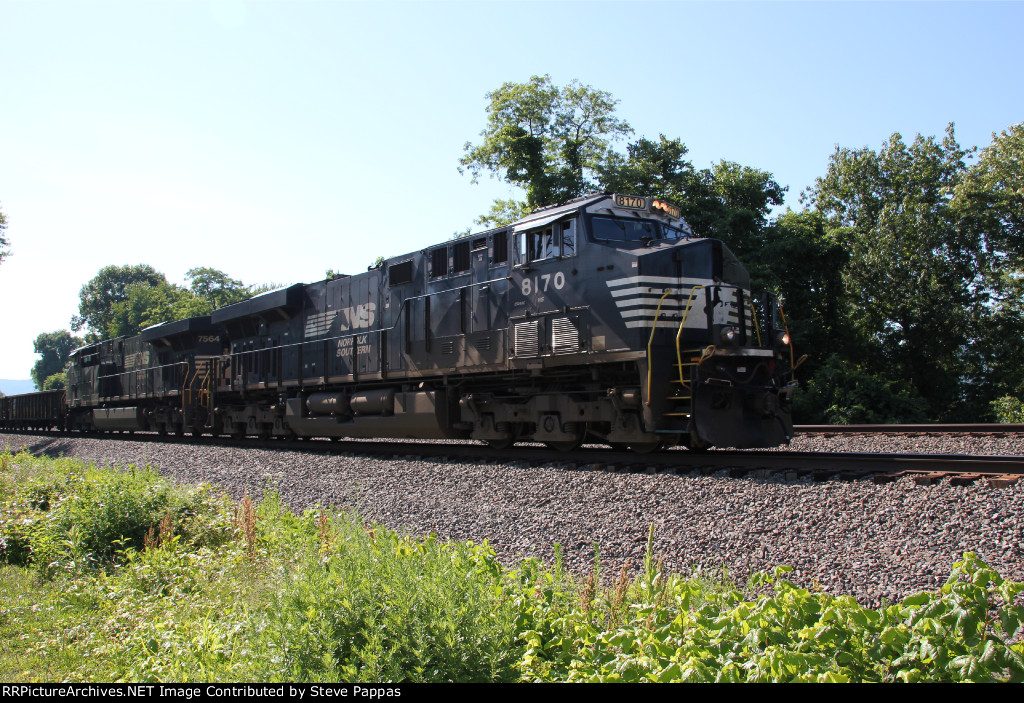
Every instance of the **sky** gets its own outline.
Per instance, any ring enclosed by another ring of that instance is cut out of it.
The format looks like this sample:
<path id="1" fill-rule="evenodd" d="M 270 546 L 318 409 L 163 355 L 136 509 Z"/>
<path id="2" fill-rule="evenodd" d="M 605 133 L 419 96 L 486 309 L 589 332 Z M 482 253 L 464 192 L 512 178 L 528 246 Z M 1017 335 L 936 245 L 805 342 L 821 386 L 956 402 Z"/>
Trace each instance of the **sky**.
<path id="1" fill-rule="evenodd" d="M 11 256 L 0 265 L 0 379 L 29 378 L 36 335 L 69 327 L 81 287 L 105 265 L 150 264 L 179 284 L 189 268 L 210 265 L 250 284 L 321 281 L 327 269 L 356 274 L 378 258 L 423 249 L 469 227 L 494 198 L 520 197 L 521 192 L 485 175 L 476 185 L 457 168 L 466 141 L 476 142 L 485 124 L 486 94 L 504 84 L 548 73 L 556 86 L 577 79 L 618 99 L 617 113 L 639 136 L 682 138 L 698 169 L 726 160 L 769 171 L 788 190 L 786 204 L 799 210 L 798 194 L 824 174 L 835 147 L 879 149 L 894 132 L 940 136 L 951 121 L 960 145 L 984 147 L 995 133 L 1024 120 L 1024 2 L 884 2 L 269 2 L 217 1 L 129 2 L 0 0 L 0 207 L 8 219 Z"/>

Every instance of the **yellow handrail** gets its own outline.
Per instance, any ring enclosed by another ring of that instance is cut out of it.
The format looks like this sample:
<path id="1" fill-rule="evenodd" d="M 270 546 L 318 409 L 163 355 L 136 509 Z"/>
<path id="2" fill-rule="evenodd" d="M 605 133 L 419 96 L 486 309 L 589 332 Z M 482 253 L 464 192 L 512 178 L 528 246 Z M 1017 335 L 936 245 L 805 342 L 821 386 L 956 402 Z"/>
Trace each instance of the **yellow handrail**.
<path id="1" fill-rule="evenodd" d="M 201 366 L 197 366 L 197 376 L 201 369 L 205 369 L 205 374 L 199 384 L 199 397 L 202 404 L 207 405 L 209 398 L 209 391 L 208 384 L 210 376 L 210 369 L 208 364 L 202 362 Z"/>
<path id="2" fill-rule="evenodd" d="M 691 291 L 676 337 L 677 362 L 679 370 L 680 383 L 686 388 L 689 387 L 684 378 L 683 371 L 683 365 L 681 351 L 681 338 L 690 309 L 691 309 L 693 300 L 697 290 L 704 290 L 705 286 L 694 286 Z M 701 359 L 697 364 L 701 363 L 704 359 L 703 354 Z"/>
<path id="3" fill-rule="evenodd" d="M 659 302 L 656 311 L 647 349 L 648 381 L 647 385 L 648 391 L 646 404 L 649 406 L 651 402 L 652 372 L 651 355 L 654 335 L 660 316 L 660 312 L 663 302 L 666 297 L 674 292 L 672 288 L 666 289 Z"/>
<path id="4" fill-rule="evenodd" d="M 189 383 L 189 378 L 190 368 L 189 363 L 186 361 L 181 363 L 183 363 L 185 367 L 185 371 L 181 390 L 182 400 L 182 410 L 184 414 L 187 404 L 185 393 L 186 393 L 185 388 Z"/>
<path id="5" fill-rule="evenodd" d="M 753 314 L 752 319 L 752 325 L 756 331 L 758 342 L 758 347 L 763 347 L 762 336 L 761 338 L 760 329 L 757 317 L 757 312 L 752 300 L 748 298 L 748 303 L 750 306 Z"/>
<path id="6" fill-rule="evenodd" d="M 684 376 L 681 346 L 681 338 L 695 296 L 698 290 L 704 290 L 705 286 L 695 286 L 691 288 L 686 307 L 675 340 L 677 363 L 679 370 L 679 379 L 681 384 L 685 389 L 690 387 Z M 651 402 L 653 366 L 651 362 L 654 335 L 660 318 L 660 312 L 665 298 L 674 292 L 672 288 L 666 290 L 659 301 L 647 347 L 648 374 L 647 383 L 647 398 L 646 403 L 649 407 Z M 714 354 L 716 349 L 715 345 L 709 345 L 700 350 L 701 354 L 695 364 L 700 365 Z"/>

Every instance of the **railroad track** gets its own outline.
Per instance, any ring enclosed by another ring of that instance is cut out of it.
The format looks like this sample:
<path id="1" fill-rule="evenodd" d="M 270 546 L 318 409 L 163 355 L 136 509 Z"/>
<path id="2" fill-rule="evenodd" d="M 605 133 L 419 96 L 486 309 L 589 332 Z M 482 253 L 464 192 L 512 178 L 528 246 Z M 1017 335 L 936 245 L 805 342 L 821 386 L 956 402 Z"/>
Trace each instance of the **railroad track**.
<path id="1" fill-rule="evenodd" d="M 600 471 L 642 471 L 650 473 L 694 473 L 709 474 L 724 470 L 733 476 L 753 476 L 765 478 L 780 474 L 789 479 L 809 477 L 815 480 L 854 480 L 870 478 L 880 484 L 909 475 L 919 484 L 931 484 L 945 479 L 956 485 L 983 481 L 994 487 L 1004 487 L 1024 481 L 1024 456 L 898 453 L 828 452 L 802 452 L 778 450 L 717 450 L 694 452 L 683 449 L 647 454 L 618 451 L 601 446 L 586 446 L 574 452 L 561 452 L 538 445 L 521 445 L 499 453 L 476 442 L 449 442 L 352 440 L 348 441 L 306 440 L 293 441 L 215 438 L 187 438 L 163 437 L 150 433 L 102 435 L 67 435 L 56 432 L 27 434 L 45 439 L 26 445 L 36 454 L 59 451 L 59 439 L 101 437 L 125 441 L 182 443 L 289 451 L 381 457 L 437 458 L 458 461 L 521 463 L 527 465 L 562 465 L 570 468 Z"/>
<path id="2" fill-rule="evenodd" d="M 797 434 L 938 434 L 968 434 L 995 435 L 1024 433 L 1024 424 L 1002 423 L 963 423 L 959 424 L 869 424 L 847 425 L 797 425 L 794 429 Z"/>

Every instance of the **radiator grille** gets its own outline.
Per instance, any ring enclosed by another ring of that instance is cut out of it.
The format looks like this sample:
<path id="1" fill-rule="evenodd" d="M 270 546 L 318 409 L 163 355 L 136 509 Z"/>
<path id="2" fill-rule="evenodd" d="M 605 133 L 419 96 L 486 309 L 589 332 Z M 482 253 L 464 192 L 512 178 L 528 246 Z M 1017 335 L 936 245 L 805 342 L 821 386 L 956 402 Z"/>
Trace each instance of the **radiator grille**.
<path id="1" fill-rule="evenodd" d="M 552 319 L 552 352 L 556 354 L 577 352 L 580 348 L 579 343 L 579 332 L 577 320 L 567 317 Z"/>
<path id="2" fill-rule="evenodd" d="M 518 323 L 515 327 L 514 345 L 515 349 L 515 356 L 537 356 L 539 352 L 539 321 L 535 320 L 526 322 Z"/>

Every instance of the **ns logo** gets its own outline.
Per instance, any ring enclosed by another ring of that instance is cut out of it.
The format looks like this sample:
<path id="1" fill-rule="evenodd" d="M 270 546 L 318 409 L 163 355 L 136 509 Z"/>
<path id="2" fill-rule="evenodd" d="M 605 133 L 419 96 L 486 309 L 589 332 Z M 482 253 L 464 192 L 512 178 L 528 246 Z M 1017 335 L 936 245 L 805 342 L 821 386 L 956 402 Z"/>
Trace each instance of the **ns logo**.
<path id="1" fill-rule="evenodd" d="M 363 329 L 371 327 L 374 323 L 376 318 L 376 304 L 372 302 L 361 304 L 343 309 L 348 322 L 348 329 Z"/>

